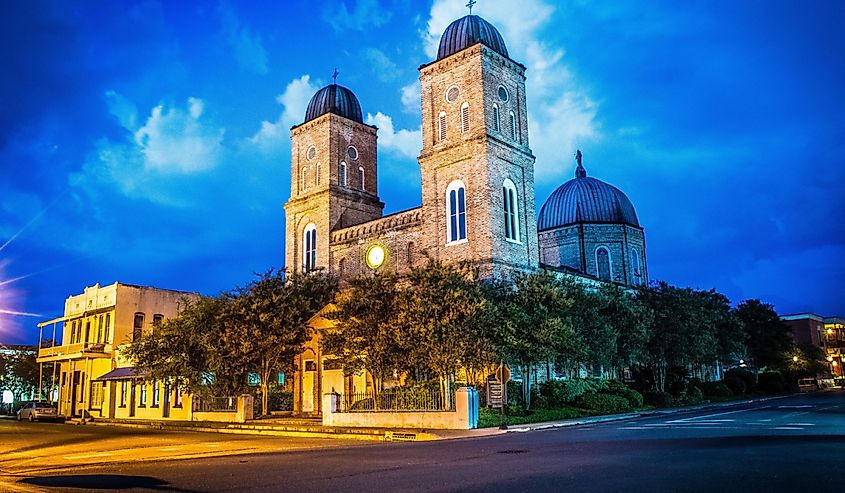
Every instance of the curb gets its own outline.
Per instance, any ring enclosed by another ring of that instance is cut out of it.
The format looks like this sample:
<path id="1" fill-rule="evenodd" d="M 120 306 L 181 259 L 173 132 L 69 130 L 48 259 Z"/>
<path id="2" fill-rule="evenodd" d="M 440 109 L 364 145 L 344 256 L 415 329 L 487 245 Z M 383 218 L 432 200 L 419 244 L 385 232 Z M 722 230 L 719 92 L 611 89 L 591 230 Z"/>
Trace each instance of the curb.
<path id="1" fill-rule="evenodd" d="M 658 409 L 639 412 L 612 415 L 608 415 L 549 422 L 541 422 L 534 424 L 518 425 L 505 431 L 508 433 L 514 433 L 561 428 L 606 422 L 621 421 L 642 417 L 674 414 L 712 408 L 722 408 L 780 399 L 801 394 L 787 394 L 746 400 L 741 400 L 717 403 L 700 404 L 686 407 Z"/>

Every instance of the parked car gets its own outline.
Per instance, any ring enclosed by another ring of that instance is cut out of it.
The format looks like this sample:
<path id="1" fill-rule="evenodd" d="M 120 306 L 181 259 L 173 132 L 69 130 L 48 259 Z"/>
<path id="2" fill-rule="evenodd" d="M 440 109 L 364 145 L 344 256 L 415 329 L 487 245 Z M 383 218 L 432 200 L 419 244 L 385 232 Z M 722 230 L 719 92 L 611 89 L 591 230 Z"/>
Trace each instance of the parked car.
<path id="1" fill-rule="evenodd" d="M 30 421 L 41 420 L 56 420 L 60 419 L 55 405 L 47 401 L 29 401 L 22 406 L 16 413 L 16 419 L 19 421 L 26 419 Z"/>

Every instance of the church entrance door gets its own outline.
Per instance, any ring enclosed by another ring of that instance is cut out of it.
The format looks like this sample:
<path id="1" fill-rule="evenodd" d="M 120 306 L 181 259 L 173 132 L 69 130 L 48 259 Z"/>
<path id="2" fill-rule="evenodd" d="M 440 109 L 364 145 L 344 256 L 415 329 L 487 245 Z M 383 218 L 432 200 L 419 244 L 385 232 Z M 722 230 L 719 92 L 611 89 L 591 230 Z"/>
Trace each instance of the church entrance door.
<path id="1" fill-rule="evenodd" d="M 316 370 L 316 362 L 313 360 L 304 360 L 304 370 L 302 380 L 302 413 L 310 413 L 314 411 L 314 390 Z"/>

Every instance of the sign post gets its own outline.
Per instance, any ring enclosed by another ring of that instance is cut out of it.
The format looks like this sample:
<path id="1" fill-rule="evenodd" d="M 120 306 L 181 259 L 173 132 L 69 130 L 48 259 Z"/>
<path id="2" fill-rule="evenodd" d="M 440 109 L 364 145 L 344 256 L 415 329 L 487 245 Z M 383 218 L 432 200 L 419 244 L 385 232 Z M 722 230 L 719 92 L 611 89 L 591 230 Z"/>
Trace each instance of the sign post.
<path id="1" fill-rule="evenodd" d="M 497 381 L 501 387 L 500 418 L 500 429 L 505 430 L 508 428 L 506 420 L 506 415 L 505 408 L 507 404 L 507 383 L 510 381 L 511 375 L 509 368 L 502 362 L 496 371 L 495 376 Z"/>

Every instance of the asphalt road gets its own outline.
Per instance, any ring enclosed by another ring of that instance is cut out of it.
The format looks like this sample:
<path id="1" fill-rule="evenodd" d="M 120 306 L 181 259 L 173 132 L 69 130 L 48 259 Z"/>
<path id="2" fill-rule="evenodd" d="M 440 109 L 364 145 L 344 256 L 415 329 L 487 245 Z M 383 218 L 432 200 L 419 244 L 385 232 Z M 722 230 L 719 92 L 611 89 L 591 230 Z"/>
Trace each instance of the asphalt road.
<path id="1" fill-rule="evenodd" d="M 339 492 L 553 491 L 616 492 L 821 492 L 841 490 L 845 449 L 845 393 L 838 391 L 791 397 L 764 402 L 559 429 L 425 443 L 384 443 L 222 457 L 107 465 L 44 476 L 16 477 L 14 488 L 31 487 L 46 491 L 126 490 L 131 491 L 225 492 L 246 491 Z"/>

